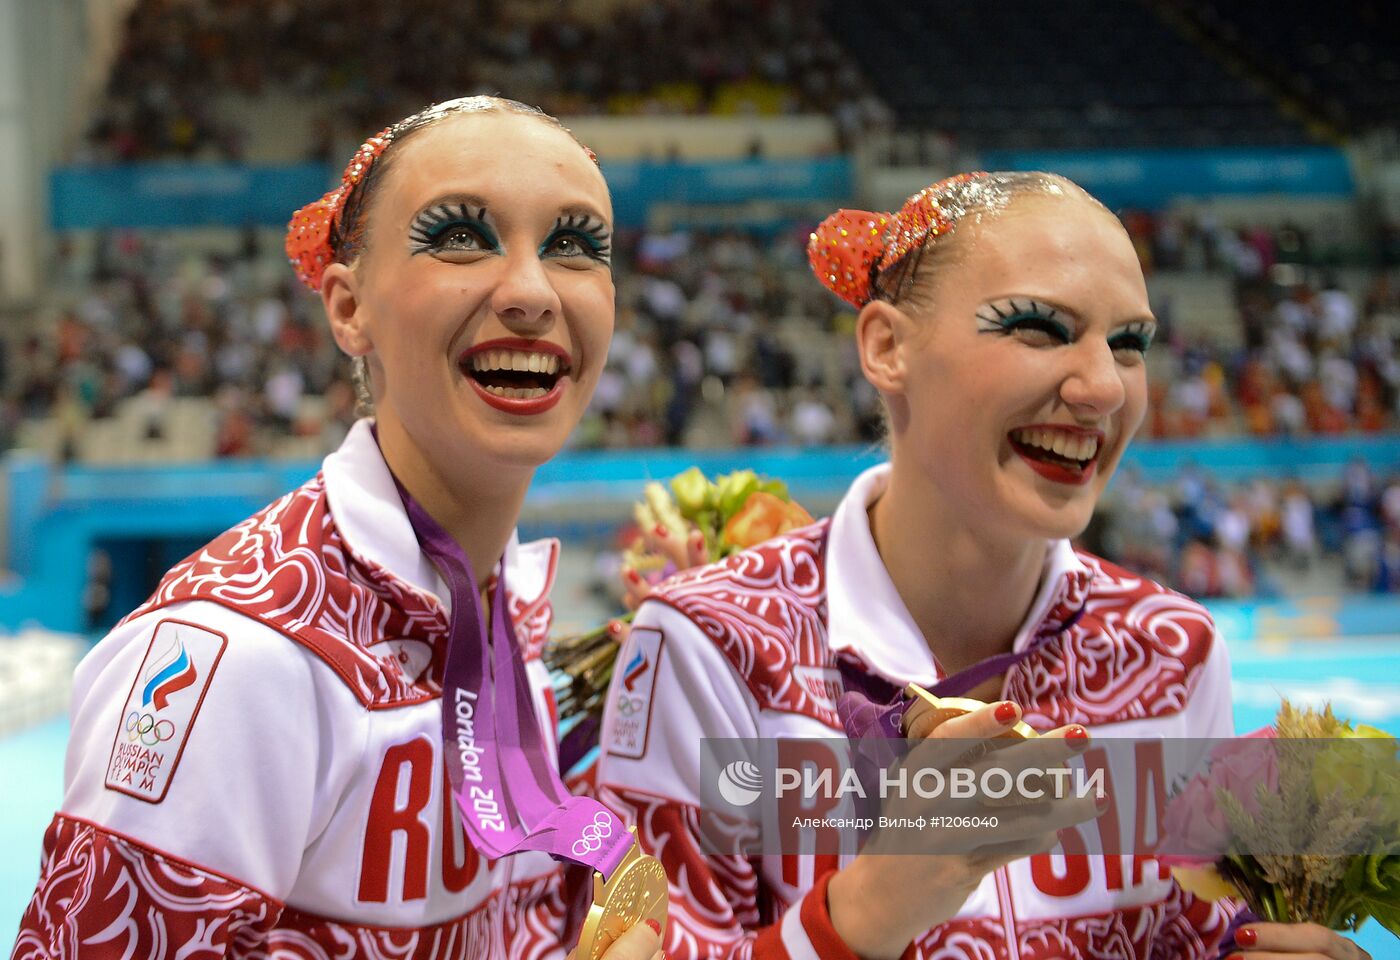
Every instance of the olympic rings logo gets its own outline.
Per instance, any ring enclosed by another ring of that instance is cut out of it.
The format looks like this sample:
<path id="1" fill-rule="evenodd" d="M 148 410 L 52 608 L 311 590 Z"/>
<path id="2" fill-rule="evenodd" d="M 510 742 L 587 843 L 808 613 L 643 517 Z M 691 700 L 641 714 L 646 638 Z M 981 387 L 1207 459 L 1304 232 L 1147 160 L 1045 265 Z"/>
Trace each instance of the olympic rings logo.
<path id="1" fill-rule="evenodd" d="M 171 721 L 164 719 L 157 721 L 151 714 L 132 711 L 126 719 L 125 727 L 130 743 L 138 740 L 146 746 L 153 746 L 170 739 L 174 736 L 175 728 Z"/>
<path id="2" fill-rule="evenodd" d="M 644 698 L 636 697 L 628 697 L 624 694 L 618 697 L 617 704 L 619 715 L 625 717 L 629 717 L 638 712 L 640 712 L 645 704 Z"/>
<path id="3" fill-rule="evenodd" d="M 583 856 L 598 851 L 601 847 L 603 840 L 611 836 L 613 829 L 610 815 L 603 811 L 598 811 L 595 815 L 592 823 L 586 824 L 582 831 L 580 839 L 574 842 L 572 850 L 575 856 Z"/>

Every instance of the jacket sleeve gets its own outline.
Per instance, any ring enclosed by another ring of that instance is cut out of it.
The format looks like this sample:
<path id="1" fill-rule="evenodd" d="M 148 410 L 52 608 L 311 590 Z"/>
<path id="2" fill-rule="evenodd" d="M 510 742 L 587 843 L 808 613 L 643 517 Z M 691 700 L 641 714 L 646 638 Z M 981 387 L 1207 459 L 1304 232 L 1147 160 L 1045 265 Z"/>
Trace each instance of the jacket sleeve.
<path id="1" fill-rule="evenodd" d="M 75 675 L 72 731 L 66 760 L 64 800 L 44 839 L 42 867 L 36 891 L 23 917 L 13 957 L 218 957 L 256 943 L 276 924 L 299 869 L 302 852 L 330 811 L 317 807 L 317 785 L 332 787 L 350 771 L 336 762 L 318 708 L 312 664 L 306 652 L 265 626 L 208 603 L 188 603 L 161 610 L 119 627 L 91 651 Z M 333 736 L 354 740 L 353 724 Z"/>
<path id="2" fill-rule="evenodd" d="M 709 851 L 725 848 L 722 819 L 704 810 L 700 780 L 702 740 L 759 737 L 758 706 L 739 674 L 705 633 L 681 612 L 657 600 L 644 602 L 618 659 L 604 717 L 598 775 L 600 798 L 636 827 L 642 848 L 662 861 L 670 883 L 670 917 L 664 950 L 671 960 L 705 957 L 820 958 L 824 960 L 855 960 L 855 956 L 836 934 L 827 909 L 826 889 L 834 870 L 806 879 L 806 892 L 781 890 L 767 883 L 755 857 Z"/>

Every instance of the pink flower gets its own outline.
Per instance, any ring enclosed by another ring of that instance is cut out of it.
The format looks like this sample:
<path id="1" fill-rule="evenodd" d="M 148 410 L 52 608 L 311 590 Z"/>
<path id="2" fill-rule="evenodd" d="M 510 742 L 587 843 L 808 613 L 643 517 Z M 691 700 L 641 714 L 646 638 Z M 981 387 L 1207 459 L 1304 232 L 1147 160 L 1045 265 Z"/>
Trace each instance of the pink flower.
<path id="1" fill-rule="evenodd" d="M 1258 741 L 1275 739 L 1271 726 L 1236 739 L 1220 742 L 1212 751 L 1209 778 L 1213 787 L 1222 789 L 1234 796 L 1252 817 L 1259 814 L 1258 791 L 1262 784 L 1266 792 L 1276 792 L 1278 782 L 1277 758 L 1273 745 Z"/>
<path id="2" fill-rule="evenodd" d="M 1204 777 L 1198 776 L 1191 779 L 1183 791 L 1170 800 L 1163 823 L 1164 835 L 1157 859 L 1170 866 L 1200 866 L 1214 863 L 1226 850 L 1228 836 L 1224 816 L 1216 802 L 1215 785 Z"/>

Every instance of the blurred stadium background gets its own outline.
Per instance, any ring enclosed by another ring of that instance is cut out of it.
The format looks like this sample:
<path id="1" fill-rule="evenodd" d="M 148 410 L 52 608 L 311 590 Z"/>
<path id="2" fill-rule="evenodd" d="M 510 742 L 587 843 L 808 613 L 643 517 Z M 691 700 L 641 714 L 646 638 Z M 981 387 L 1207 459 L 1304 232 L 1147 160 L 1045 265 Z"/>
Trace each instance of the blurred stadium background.
<path id="1" fill-rule="evenodd" d="M 1164 333 L 1150 358 L 1154 409 L 1085 544 L 1207 601 L 1232 645 L 1239 726 L 1260 726 L 1285 694 L 1400 733 L 1400 20 L 1387 0 L 1265 0 L 1011 0 L 838 3 L 830 0 L 401 0 L 396 4 L 298 0 L 0 0 L 0 569 L 0 941 L 14 928 L 37 873 L 40 835 L 60 796 L 68 675 L 90 641 L 143 598 L 169 564 L 311 474 L 352 422 L 353 392 L 318 310 L 281 258 L 281 229 L 293 209 L 325 190 L 363 136 L 431 101 L 495 91 L 555 112 L 601 155 L 619 216 L 618 327 L 607 373 L 571 451 L 541 471 L 527 508 L 525 533 L 557 532 L 571 548 L 556 604 L 562 630 L 591 626 L 613 609 L 614 552 L 642 483 L 698 463 L 708 471 L 750 466 L 786 478 L 813 513 L 828 511 L 855 472 L 879 458 L 877 400 L 860 377 L 849 335 L 854 315 L 809 277 L 802 248 L 812 223 L 839 204 L 886 210 L 934 179 L 962 169 L 1041 168 L 1069 174 L 1121 213 L 1139 249 Z M 1377 958 L 1396 954 L 1374 934 L 1363 940 Z"/>

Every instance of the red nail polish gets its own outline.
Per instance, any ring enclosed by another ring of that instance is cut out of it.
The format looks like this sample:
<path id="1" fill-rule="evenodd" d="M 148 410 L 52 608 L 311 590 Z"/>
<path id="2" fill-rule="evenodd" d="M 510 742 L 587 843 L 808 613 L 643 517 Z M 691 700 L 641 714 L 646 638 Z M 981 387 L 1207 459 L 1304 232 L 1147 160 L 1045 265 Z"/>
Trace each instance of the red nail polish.
<path id="1" fill-rule="evenodd" d="M 654 533 L 659 538 L 666 538 L 668 535 L 668 530 L 663 524 L 657 524 L 654 529 Z"/>
<path id="2" fill-rule="evenodd" d="M 1002 702 L 995 708 L 994 715 L 996 720 L 1003 725 L 1011 725 L 1017 718 L 1018 712 L 1016 706 L 1009 702 Z"/>
<path id="3" fill-rule="evenodd" d="M 1087 730 L 1083 727 L 1076 724 L 1069 729 L 1066 733 L 1065 738 L 1075 750 L 1081 750 L 1087 748 L 1089 737 Z"/>
<path id="4" fill-rule="evenodd" d="M 625 575 L 629 582 L 635 584 L 639 584 L 641 581 L 641 577 L 635 569 L 629 568 L 625 571 Z"/>
<path id="5" fill-rule="evenodd" d="M 644 922 L 657 936 L 661 936 L 661 928 L 659 923 L 656 919 L 647 918 Z"/>
<path id="6" fill-rule="evenodd" d="M 1238 945 L 1246 947 L 1253 947 L 1257 942 L 1257 932 L 1254 928 L 1245 927 L 1237 931 L 1235 935 L 1235 941 Z"/>
<path id="7" fill-rule="evenodd" d="M 1244 956 L 1238 953 L 1234 953 L 1227 957 L 1227 960 L 1245 960 Z"/>
<path id="8" fill-rule="evenodd" d="M 621 622 L 617 620 L 614 620 L 609 622 L 607 629 L 609 634 L 615 637 L 621 634 L 623 626 Z"/>

